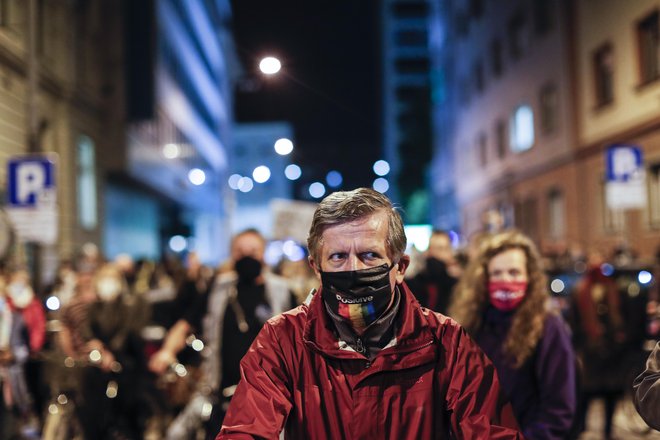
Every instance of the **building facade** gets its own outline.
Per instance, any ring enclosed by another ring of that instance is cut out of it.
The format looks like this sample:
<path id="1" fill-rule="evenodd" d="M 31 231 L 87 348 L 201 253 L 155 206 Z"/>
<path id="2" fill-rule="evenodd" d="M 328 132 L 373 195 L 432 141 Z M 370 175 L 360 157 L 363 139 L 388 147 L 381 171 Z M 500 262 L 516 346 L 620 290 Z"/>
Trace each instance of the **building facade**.
<path id="1" fill-rule="evenodd" d="M 657 220 L 660 198 L 658 189 L 657 102 L 658 3 L 654 1 L 629 3 L 617 2 L 520 0 L 501 4 L 486 0 L 444 2 L 438 16 L 444 32 L 433 59 L 443 75 L 433 88 L 444 100 L 444 105 L 435 107 L 435 154 L 432 184 L 435 200 L 439 206 L 452 190 L 460 211 L 462 233 L 468 238 L 477 232 L 515 226 L 533 237 L 545 254 L 561 254 L 574 247 L 584 253 L 594 249 L 607 254 L 618 248 L 628 248 L 642 257 L 650 258 L 660 237 Z M 612 209 L 606 198 L 606 150 L 616 143 L 640 147 L 645 158 L 647 203 L 638 209 Z M 447 161 L 453 165 L 453 190 L 446 177 Z"/>
<path id="2" fill-rule="evenodd" d="M 168 244 L 171 237 L 180 235 L 189 241 L 188 251 L 194 249 L 206 263 L 216 263 L 227 256 L 229 235 L 227 208 L 228 151 L 233 121 L 233 77 L 236 66 L 232 37 L 230 31 L 231 11 L 228 1 L 194 1 L 155 0 L 128 3 L 125 18 L 126 42 L 127 111 L 129 122 L 124 161 L 116 161 L 105 195 L 107 223 L 104 233 L 104 251 L 109 258 L 124 252 L 137 257 L 156 258 L 169 251 Z"/>
<path id="3" fill-rule="evenodd" d="M 433 4 L 427 0 L 387 0 L 382 3 L 383 68 L 382 117 L 384 157 L 391 166 L 388 196 L 401 205 L 407 222 L 414 223 L 429 223 L 429 202 L 428 186 L 429 166 L 432 155 L 431 103 L 431 63 L 429 39 Z"/>
<path id="4" fill-rule="evenodd" d="M 442 139 L 454 166 L 455 194 L 462 218 L 462 230 L 467 237 L 480 230 L 514 225 L 522 229 L 548 252 L 579 239 L 577 224 L 569 220 L 568 212 L 576 210 L 574 165 L 570 165 L 575 151 L 575 121 L 572 95 L 571 46 L 572 18 L 569 9 L 561 2 L 519 1 L 502 4 L 490 1 L 453 2 L 444 9 L 447 36 L 446 51 L 442 54 L 447 80 L 446 87 L 452 89 L 448 105 L 438 110 L 439 117 L 446 121 Z M 444 165 L 435 161 L 436 168 Z"/>
<path id="5" fill-rule="evenodd" d="M 98 201 L 102 188 L 101 176 L 105 173 L 103 158 L 105 153 L 115 151 L 123 144 L 124 123 L 123 104 L 123 79 L 121 73 L 121 7 L 112 1 L 100 0 L 81 2 L 4 0 L 0 4 L 0 154 L 0 187 L 7 189 L 6 162 L 12 158 L 29 153 L 55 154 L 58 210 L 58 231 L 56 244 L 43 247 L 39 255 L 41 269 L 46 277 L 53 273 L 60 257 L 72 257 L 82 243 L 100 242 L 102 227 L 102 209 Z M 25 263 L 24 247 L 16 241 L 11 262 Z"/>
<path id="6" fill-rule="evenodd" d="M 577 38 L 576 51 L 579 87 L 576 94 L 579 126 L 578 137 L 577 168 L 580 179 L 579 188 L 582 192 L 580 215 L 593 220 L 589 222 L 580 221 L 580 233 L 586 243 L 607 248 L 624 246 L 648 259 L 658 251 L 660 244 L 660 117 L 658 95 L 660 89 L 660 1 L 619 2 L 613 1 L 595 2 L 584 0 L 577 3 Z M 646 204 L 634 209 L 611 209 L 605 196 L 606 167 L 605 151 L 610 145 L 622 144 L 635 146 L 643 152 L 646 183 Z"/>

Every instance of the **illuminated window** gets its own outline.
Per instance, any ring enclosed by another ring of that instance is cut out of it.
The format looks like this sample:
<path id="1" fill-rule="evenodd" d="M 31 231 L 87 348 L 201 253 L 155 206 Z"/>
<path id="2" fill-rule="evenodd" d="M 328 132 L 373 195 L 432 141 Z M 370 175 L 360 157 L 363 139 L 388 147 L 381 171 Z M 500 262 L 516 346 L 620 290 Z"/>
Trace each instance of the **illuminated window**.
<path id="1" fill-rule="evenodd" d="M 510 126 L 510 149 L 515 152 L 520 152 L 528 150 L 533 146 L 535 138 L 534 129 L 534 116 L 531 106 L 525 104 L 516 108 L 511 119 Z"/>
<path id="2" fill-rule="evenodd" d="M 97 201 L 95 159 L 95 146 L 92 140 L 88 136 L 82 135 L 78 138 L 77 155 L 78 164 L 77 181 L 77 198 L 78 220 L 82 228 L 90 230 L 97 226 Z"/>

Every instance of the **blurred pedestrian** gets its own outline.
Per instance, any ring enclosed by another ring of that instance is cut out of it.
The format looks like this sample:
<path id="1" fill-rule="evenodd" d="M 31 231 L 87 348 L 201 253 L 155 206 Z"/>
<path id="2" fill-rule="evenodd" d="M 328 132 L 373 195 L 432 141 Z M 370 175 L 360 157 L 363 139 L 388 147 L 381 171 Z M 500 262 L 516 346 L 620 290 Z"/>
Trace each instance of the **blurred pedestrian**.
<path id="1" fill-rule="evenodd" d="M 24 368 L 29 355 L 29 335 L 23 319 L 20 313 L 10 306 L 3 274 L 0 274 L 0 438 L 5 439 L 19 438 L 19 431 L 23 422 L 27 419 L 32 409 L 32 399 L 27 387 Z"/>
<path id="2" fill-rule="evenodd" d="M 446 314 L 457 278 L 460 272 L 459 267 L 454 257 L 454 252 L 449 232 L 441 230 L 433 230 L 429 240 L 429 245 L 425 255 L 425 264 L 423 269 L 413 278 L 407 281 L 411 289 L 415 294 L 420 304 L 434 311 Z"/>
<path id="3" fill-rule="evenodd" d="M 546 277 L 541 266 L 541 260 L 535 245 L 528 237 L 517 231 L 507 231 L 484 238 L 456 288 L 455 299 L 450 309 L 450 315 L 464 326 L 494 363 L 503 387 L 511 401 L 517 419 L 527 439 L 565 439 L 572 427 L 576 410 L 576 392 L 575 359 L 568 328 L 560 316 L 548 308 L 549 296 Z"/>
<path id="4" fill-rule="evenodd" d="M 267 322 L 241 362 L 241 379 L 217 439 L 254 438 L 276 439 L 283 433 L 285 438 L 304 439 L 442 439 L 449 438 L 510 439 L 521 438 L 509 405 L 504 402 L 493 366 L 474 343 L 456 323 L 442 315 L 421 308 L 403 280 L 410 259 L 405 254 L 406 240 L 401 217 L 384 195 L 370 189 L 361 188 L 353 191 L 332 193 L 321 202 L 314 214 L 308 240 L 309 260 L 322 287 L 308 302 Z"/>
<path id="5" fill-rule="evenodd" d="M 603 398 L 605 403 L 604 432 L 606 438 L 611 438 L 613 417 L 617 402 L 623 395 L 629 371 L 627 360 L 629 345 L 622 299 L 615 280 L 603 272 L 605 260 L 601 252 L 592 250 L 587 257 L 587 269 L 577 285 L 573 305 L 573 330 L 576 349 L 583 369 L 581 384 L 582 393 L 581 397 L 580 414 L 581 426 L 585 428 L 590 402 L 595 398 Z"/>
<path id="6" fill-rule="evenodd" d="M 39 356 L 46 341 L 46 316 L 43 304 L 33 290 L 30 274 L 25 269 L 21 268 L 9 274 L 7 288 L 9 306 L 15 311 L 21 314 L 29 336 L 29 356 L 23 367 L 31 401 L 30 416 L 31 429 L 38 429 L 39 422 L 38 418 L 42 413 L 48 398 L 48 390 L 43 378 L 44 373 L 42 360 Z"/>
<path id="7" fill-rule="evenodd" d="M 170 426 L 166 438 L 179 439 L 190 438 L 204 421 L 213 426 L 211 435 L 215 435 L 224 415 L 223 404 L 230 399 L 240 378 L 239 362 L 267 319 L 291 308 L 293 297 L 286 280 L 269 272 L 265 266 L 264 259 L 266 240 L 256 229 L 249 229 L 234 235 L 231 245 L 231 271 L 219 274 L 215 280 L 208 295 L 200 296 L 181 319 L 177 321 L 168 333 L 162 348 L 150 358 L 149 367 L 154 373 L 163 374 L 177 361 L 177 355 L 186 345 L 186 338 L 193 332 L 201 334 L 206 345 L 206 353 L 201 366 L 203 375 L 191 400 Z M 213 411 L 205 410 L 212 407 Z"/>
<path id="8" fill-rule="evenodd" d="M 141 400 L 144 392 L 146 367 L 143 349 L 139 335 L 145 318 L 145 305 L 141 298 L 130 293 L 124 277 L 120 270 L 111 264 L 105 264 L 98 269 L 94 278 L 94 286 L 98 299 L 89 305 L 87 318 L 81 331 L 90 365 L 83 371 L 82 388 L 82 400 L 76 407 L 86 439 L 123 438 L 141 440 L 149 409 Z"/>

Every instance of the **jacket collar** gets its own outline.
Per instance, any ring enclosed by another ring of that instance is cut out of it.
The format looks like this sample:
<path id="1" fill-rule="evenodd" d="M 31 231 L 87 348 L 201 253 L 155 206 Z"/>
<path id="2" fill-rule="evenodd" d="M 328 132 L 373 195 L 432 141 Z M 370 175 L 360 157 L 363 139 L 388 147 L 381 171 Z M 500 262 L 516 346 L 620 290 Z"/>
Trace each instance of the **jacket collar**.
<path id="1" fill-rule="evenodd" d="M 395 343 L 384 348 L 378 355 L 395 354 L 402 354 L 430 344 L 435 339 L 416 299 L 404 282 L 399 287 L 401 294 L 398 317 L 393 324 L 396 328 Z M 313 349 L 326 356 L 347 359 L 365 359 L 361 354 L 340 347 L 339 340 L 335 335 L 334 324 L 328 315 L 322 297 L 320 289 L 312 297 L 308 307 L 307 321 L 304 328 L 303 339 L 305 343 Z"/>

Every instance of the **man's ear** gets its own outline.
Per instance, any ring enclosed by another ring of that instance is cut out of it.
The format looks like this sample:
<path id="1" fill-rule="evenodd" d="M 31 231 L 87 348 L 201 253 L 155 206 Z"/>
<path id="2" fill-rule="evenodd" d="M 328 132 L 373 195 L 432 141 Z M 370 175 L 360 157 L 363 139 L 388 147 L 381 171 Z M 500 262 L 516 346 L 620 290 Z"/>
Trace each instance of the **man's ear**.
<path id="1" fill-rule="evenodd" d="M 320 281 L 321 278 L 320 273 L 313 257 L 310 255 L 308 258 L 308 263 L 313 270 L 315 274 L 317 279 Z"/>
<path id="2" fill-rule="evenodd" d="M 406 271 L 410 264 L 410 257 L 406 254 L 402 255 L 398 263 L 398 265 L 396 271 L 396 282 L 397 284 L 401 284 L 404 280 L 405 271 Z"/>

